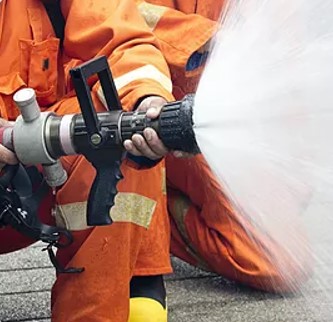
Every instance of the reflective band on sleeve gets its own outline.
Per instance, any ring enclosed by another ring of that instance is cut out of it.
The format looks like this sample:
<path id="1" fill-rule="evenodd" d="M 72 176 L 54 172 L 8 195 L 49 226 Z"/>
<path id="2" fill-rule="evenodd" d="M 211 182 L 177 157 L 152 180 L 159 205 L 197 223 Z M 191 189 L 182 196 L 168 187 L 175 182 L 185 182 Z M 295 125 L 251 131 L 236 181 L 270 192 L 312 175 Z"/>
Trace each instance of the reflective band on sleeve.
<path id="1" fill-rule="evenodd" d="M 157 82 L 166 90 L 171 93 L 172 91 L 172 83 L 170 79 L 153 65 L 147 65 L 140 67 L 118 77 L 114 79 L 115 85 L 118 91 L 132 82 L 139 80 L 145 79 L 149 79 L 153 80 Z M 106 106 L 105 100 L 101 86 L 99 86 L 97 93 L 100 100 Z"/>
<path id="2" fill-rule="evenodd" d="M 145 20 L 147 24 L 151 30 L 154 30 L 160 19 L 164 13 L 167 9 L 166 7 L 151 4 L 144 2 L 143 2 L 138 5 L 138 8 L 141 14 Z"/>
<path id="3" fill-rule="evenodd" d="M 156 201 L 141 195 L 134 193 L 125 193 L 119 192 L 116 196 L 115 201 L 115 205 L 111 208 L 110 215 L 114 222 L 130 222 L 136 224 L 145 228 L 149 227 L 156 205 Z M 67 204 L 57 206 L 56 219 L 57 226 L 74 231 L 82 230 L 90 228 L 87 224 L 86 217 L 86 213 L 87 201 L 82 202 L 78 202 Z"/>
<path id="4" fill-rule="evenodd" d="M 116 78 L 114 79 L 117 90 L 119 90 L 127 85 L 132 82 L 141 79 L 151 79 L 157 82 L 169 92 L 171 93 L 172 91 L 172 83 L 170 78 L 169 78 L 155 67 L 156 66 L 150 65 L 146 65 L 131 71 Z"/>

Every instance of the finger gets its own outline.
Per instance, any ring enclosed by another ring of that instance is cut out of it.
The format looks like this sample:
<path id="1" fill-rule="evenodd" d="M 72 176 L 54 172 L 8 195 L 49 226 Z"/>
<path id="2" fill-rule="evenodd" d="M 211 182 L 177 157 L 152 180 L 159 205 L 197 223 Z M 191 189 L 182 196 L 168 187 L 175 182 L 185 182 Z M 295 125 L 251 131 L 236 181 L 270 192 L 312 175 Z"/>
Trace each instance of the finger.
<path id="1" fill-rule="evenodd" d="M 153 152 L 147 145 L 145 142 L 144 138 L 139 135 L 136 135 L 142 137 L 140 138 L 136 137 L 135 136 L 134 141 L 130 140 L 125 140 L 124 142 L 124 146 L 127 152 L 131 153 L 132 155 L 139 156 L 144 156 L 153 160 L 159 159 L 160 157 Z"/>
<path id="2" fill-rule="evenodd" d="M 13 125 L 14 123 L 14 122 L 6 120 L 7 119 L 0 118 L 0 127 Z"/>
<path id="3" fill-rule="evenodd" d="M 137 109 L 139 111 L 146 111 L 151 108 L 155 108 L 154 107 L 161 109 L 160 108 L 165 105 L 167 101 L 163 98 L 158 96 L 151 96 L 146 98 L 140 103 L 140 104 Z"/>
<path id="4" fill-rule="evenodd" d="M 146 128 L 143 133 L 146 140 L 150 148 L 153 152 L 161 157 L 165 156 L 168 152 L 168 150 L 160 139 L 155 131 L 151 128 Z"/>
<path id="5" fill-rule="evenodd" d="M 148 144 L 144 137 L 138 134 L 134 134 L 132 137 L 132 142 L 137 150 L 144 156 L 154 160 L 161 158 L 164 155 L 161 155 L 152 150 L 150 146 Z"/>
<path id="6" fill-rule="evenodd" d="M 123 144 L 125 149 L 126 149 L 126 151 L 136 156 L 141 156 L 141 152 L 136 148 L 131 140 L 125 140 Z"/>
<path id="7" fill-rule="evenodd" d="M 161 107 L 151 107 L 147 110 L 146 115 L 147 117 L 151 119 L 154 119 L 158 117 L 160 113 L 161 109 Z"/>
<path id="8" fill-rule="evenodd" d="M 12 165 L 18 163 L 18 161 L 14 153 L 2 145 L 0 145 L 0 162 L 7 164 L 11 164 Z"/>

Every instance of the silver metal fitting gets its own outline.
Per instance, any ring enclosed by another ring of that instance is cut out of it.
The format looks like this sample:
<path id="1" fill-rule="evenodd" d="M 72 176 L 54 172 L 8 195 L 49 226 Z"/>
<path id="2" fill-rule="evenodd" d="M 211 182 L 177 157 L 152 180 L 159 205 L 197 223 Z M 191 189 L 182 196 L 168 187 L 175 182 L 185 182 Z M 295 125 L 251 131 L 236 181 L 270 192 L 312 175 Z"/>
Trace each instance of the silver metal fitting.
<path id="1" fill-rule="evenodd" d="M 45 179 L 48 185 L 52 187 L 56 187 L 60 186 L 66 182 L 67 178 L 67 174 L 62 165 L 59 159 L 55 163 L 51 164 L 43 164 L 43 167 Z"/>
<path id="2" fill-rule="evenodd" d="M 14 100 L 22 112 L 14 124 L 12 137 L 14 150 L 20 162 L 27 165 L 33 165 L 42 164 L 44 169 L 45 178 L 48 184 L 52 187 L 61 186 L 67 179 L 67 175 L 59 160 L 54 159 L 50 154 L 47 147 L 47 136 L 50 132 L 47 128 L 47 120 L 53 114 L 49 112 L 41 112 L 37 102 L 34 90 L 29 88 L 25 88 L 15 93 Z"/>
<path id="3" fill-rule="evenodd" d="M 36 119 L 40 116 L 40 109 L 37 102 L 35 92 L 33 89 L 29 88 L 25 88 L 18 91 L 14 94 L 13 99 L 18 107 L 19 107 L 22 117 L 23 118 L 25 122 L 30 122 Z"/>

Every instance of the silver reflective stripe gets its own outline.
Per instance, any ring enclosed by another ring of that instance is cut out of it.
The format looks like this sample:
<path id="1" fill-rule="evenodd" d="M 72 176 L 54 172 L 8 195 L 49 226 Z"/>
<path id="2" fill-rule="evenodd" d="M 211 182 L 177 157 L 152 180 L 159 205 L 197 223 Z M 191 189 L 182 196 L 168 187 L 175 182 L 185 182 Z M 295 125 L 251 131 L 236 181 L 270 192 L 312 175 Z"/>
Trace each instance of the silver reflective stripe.
<path id="1" fill-rule="evenodd" d="M 145 20 L 147 24 L 151 30 L 154 30 L 160 19 L 164 13 L 167 9 L 166 7 L 162 6 L 155 5 L 144 2 L 143 2 L 138 5 L 138 8 L 141 14 Z"/>
<path id="2" fill-rule="evenodd" d="M 125 193 L 119 192 L 116 196 L 115 203 L 110 212 L 110 216 L 114 222 L 130 222 L 136 224 L 145 228 L 149 227 L 152 217 L 156 207 L 156 201 L 141 195 L 134 193 Z M 86 219 L 86 213 L 87 201 L 60 205 L 58 205 L 55 214 L 57 226 L 66 228 L 72 231 L 84 230 L 89 228 Z"/>
<path id="3" fill-rule="evenodd" d="M 76 202 L 68 204 L 61 205 L 57 205 L 56 210 L 55 217 L 57 226 L 60 227 L 65 228 L 69 230 L 75 231 L 87 229 L 90 227 L 87 225 L 86 216 L 86 212 L 87 202 Z"/>
<path id="4" fill-rule="evenodd" d="M 149 79 L 153 80 L 157 82 L 166 90 L 171 93 L 172 91 L 172 83 L 169 77 L 168 77 L 160 71 L 154 66 L 149 64 L 138 68 L 133 70 L 118 77 L 114 79 L 115 85 L 118 91 L 132 82 L 142 79 Z M 99 86 L 97 92 L 99 99 L 106 107 L 106 103 L 101 86 Z"/>
<path id="5" fill-rule="evenodd" d="M 192 203 L 190 199 L 184 195 L 180 195 L 175 197 L 171 205 L 168 209 L 169 211 L 169 215 L 173 218 L 176 225 L 178 231 L 183 241 L 186 245 L 185 250 L 197 261 L 196 265 L 200 268 L 206 270 L 210 270 L 204 258 L 200 254 L 200 253 L 191 242 L 187 230 L 185 220 L 186 215 L 187 215 Z"/>
<path id="6" fill-rule="evenodd" d="M 145 228 L 149 227 L 157 202 L 151 199 L 141 195 L 133 193 L 117 193 L 115 200 L 115 206 L 111 210 L 110 214 L 113 221 L 116 222 L 130 222 L 136 224 Z"/>

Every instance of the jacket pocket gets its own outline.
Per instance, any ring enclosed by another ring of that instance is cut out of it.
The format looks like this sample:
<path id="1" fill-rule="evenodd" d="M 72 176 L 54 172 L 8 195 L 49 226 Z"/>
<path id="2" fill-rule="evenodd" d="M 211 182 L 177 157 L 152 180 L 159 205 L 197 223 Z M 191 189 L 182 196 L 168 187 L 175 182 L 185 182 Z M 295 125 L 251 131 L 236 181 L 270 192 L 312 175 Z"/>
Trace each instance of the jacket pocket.
<path id="1" fill-rule="evenodd" d="M 58 61 L 59 39 L 52 37 L 39 42 L 31 40 L 20 40 L 21 60 L 21 65 L 20 70 L 22 78 L 26 81 L 27 85 L 35 90 L 38 103 L 43 107 L 48 106 L 56 102 L 57 98 L 57 87 Z"/>
<path id="2" fill-rule="evenodd" d="M 0 109 L 1 117 L 7 119 L 11 120 L 15 120 L 18 115 L 20 114 L 19 110 L 13 100 L 13 94 L 21 88 L 26 86 L 26 84 L 20 76 L 18 72 L 14 72 L 7 75 L 0 76 Z"/>

